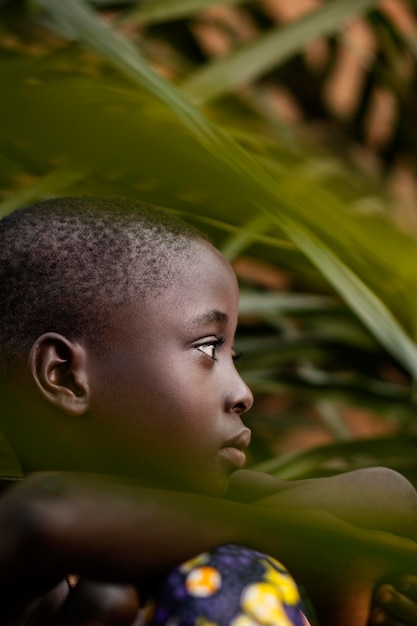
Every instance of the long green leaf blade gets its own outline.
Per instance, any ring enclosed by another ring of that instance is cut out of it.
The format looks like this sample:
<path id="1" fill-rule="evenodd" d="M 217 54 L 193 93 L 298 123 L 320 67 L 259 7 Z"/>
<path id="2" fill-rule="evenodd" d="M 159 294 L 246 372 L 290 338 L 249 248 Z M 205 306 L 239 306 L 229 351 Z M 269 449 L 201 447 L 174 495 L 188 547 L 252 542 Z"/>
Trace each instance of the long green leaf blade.
<path id="1" fill-rule="evenodd" d="M 316 9 L 307 13 L 297 20 L 290 23 L 284 27 L 278 27 L 241 47 L 226 57 L 219 58 L 209 63 L 197 70 L 181 84 L 181 90 L 187 99 L 195 104 L 200 105 L 258 77 L 281 64 L 295 54 L 305 48 L 308 42 L 319 37 L 336 33 L 346 22 L 364 13 L 375 4 L 378 0 L 337 0 L 332 2 L 326 2 Z"/>
<path id="2" fill-rule="evenodd" d="M 129 23 L 137 23 L 142 25 L 146 25 L 171 20 L 188 17 L 207 7 L 214 5 L 213 0 L 147 0 L 129 11 L 120 21 L 120 23 L 128 22 Z M 232 5 L 241 4 L 250 0 L 216 0 L 215 5 Z"/>
<path id="3" fill-rule="evenodd" d="M 171 84 L 156 75 L 144 59 L 129 42 L 99 22 L 93 12 L 76 0 L 61 0 L 60 4 L 52 0 L 38 0 L 56 19 L 65 21 L 90 45 L 102 53 L 105 57 L 155 98 L 155 106 L 162 102 L 168 106 L 170 112 L 177 117 L 199 143 L 216 161 L 229 178 L 231 188 L 238 190 L 245 204 L 266 212 L 302 249 L 350 304 L 355 311 L 388 350 L 398 358 L 415 378 L 417 377 L 417 348 L 381 299 L 376 296 L 359 276 L 354 274 L 329 246 L 324 244 L 321 237 L 309 231 L 314 223 L 314 216 L 308 222 L 298 200 L 294 201 L 285 191 L 285 177 L 281 180 L 274 180 L 257 159 L 241 146 L 231 137 L 206 119 L 197 109 L 189 104 Z M 355 7 L 364 6 L 365 0 L 356 0 Z M 346 212 L 338 216 L 340 222 L 349 216 Z M 347 6 L 346 2 L 337 2 L 337 6 Z"/>
<path id="4" fill-rule="evenodd" d="M 296 223 L 288 224 L 288 229 L 293 239 L 307 255 L 356 313 L 382 345 L 401 362 L 405 364 L 410 373 L 417 378 L 417 346 L 401 329 L 392 314 L 377 296 L 321 241 L 317 240 L 312 234 Z"/>
<path id="5" fill-rule="evenodd" d="M 67 189 L 90 174 L 92 172 L 86 167 L 77 167 L 69 164 L 65 167 L 61 167 L 52 171 L 43 177 L 31 184 L 27 186 L 20 192 L 16 192 L 11 196 L 0 203 L 0 218 L 12 212 L 16 209 L 22 206 L 31 203 L 44 195 L 58 194 L 63 193 Z"/>

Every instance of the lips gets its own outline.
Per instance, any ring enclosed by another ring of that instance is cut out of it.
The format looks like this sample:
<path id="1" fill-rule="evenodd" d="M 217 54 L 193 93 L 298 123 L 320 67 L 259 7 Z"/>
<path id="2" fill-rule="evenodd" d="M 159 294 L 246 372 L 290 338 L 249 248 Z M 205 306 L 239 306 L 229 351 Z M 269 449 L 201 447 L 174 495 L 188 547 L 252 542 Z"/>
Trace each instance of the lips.
<path id="1" fill-rule="evenodd" d="M 223 448 L 235 448 L 242 451 L 246 449 L 249 445 L 251 440 L 251 432 L 248 428 L 244 428 L 239 434 L 229 440 L 224 444 Z"/>
<path id="2" fill-rule="evenodd" d="M 245 465 L 246 461 L 246 456 L 244 450 L 249 446 L 251 439 L 251 431 L 247 428 L 245 428 L 236 436 L 226 442 L 221 450 L 222 455 L 234 466 L 239 469 Z"/>

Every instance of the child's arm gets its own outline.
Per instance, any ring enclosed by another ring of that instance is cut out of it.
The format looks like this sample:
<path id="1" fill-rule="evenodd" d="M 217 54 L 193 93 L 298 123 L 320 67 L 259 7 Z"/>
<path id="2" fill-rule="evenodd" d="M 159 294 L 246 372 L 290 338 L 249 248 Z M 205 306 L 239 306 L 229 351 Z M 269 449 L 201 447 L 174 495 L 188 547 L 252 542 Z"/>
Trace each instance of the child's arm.
<path id="1" fill-rule="evenodd" d="M 357 584 L 356 594 L 351 596 L 352 586 L 347 585 L 349 593 L 334 599 L 339 608 L 344 607 L 343 618 L 338 624 L 359 626 L 366 623 L 373 583 L 377 577 L 386 573 L 397 563 L 397 546 L 411 562 L 415 549 L 413 542 L 396 541 L 392 557 L 379 551 L 379 546 L 391 542 L 391 538 L 379 533 L 358 532 L 353 527 L 325 514 L 308 514 L 308 522 L 274 509 L 225 502 L 200 496 L 129 487 L 107 481 L 53 474 L 32 477 L 7 492 L 0 501 L 0 603 L 4 620 L 18 614 L 22 607 L 49 589 L 69 572 L 76 572 L 85 577 L 99 581 L 127 583 L 133 582 L 143 591 L 155 576 L 163 574 L 169 568 L 204 550 L 226 543 L 241 543 L 275 555 L 291 568 L 296 578 L 308 578 L 308 573 L 322 576 L 315 591 L 323 597 L 328 596 L 332 581 L 340 580 Z M 359 578 L 351 569 L 351 565 L 369 546 L 369 556 Z M 328 602 L 322 623 L 334 624 Z"/>
<path id="2" fill-rule="evenodd" d="M 334 477 L 297 481 L 284 481 L 257 472 L 245 471 L 238 472 L 232 477 L 229 496 L 241 501 L 257 500 L 259 504 L 272 507 L 319 509 L 335 515 L 360 527 L 383 530 L 406 536 L 417 537 L 417 500 L 415 491 L 411 484 L 399 474 L 385 468 L 372 468 L 348 473 Z M 396 626 L 397 624 L 417 626 L 417 578 L 413 576 L 402 576 L 398 574 L 391 577 L 389 583 L 377 585 L 374 591 L 369 623 L 382 626 Z M 412 571 L 417 573 L 417 567 Z"/>
<path id="3" fill-rule="evenodd" d="M 258 472 L 242 470 L 232 475 L 228 495 L 230 499 L 242 502 L 255 503 L 270 507 L 277 507 L 281 509 L 311 509 L 324 511 L 360 527 L 391 532 L 412 538 L 417 537 L 417 494 L 413 486 L 400 474 L 383 466 L 353 471 L 325 478 L 291 481 L 286 481 Z"/>
<path id="4" fill-rule="evenodd" d="M 134 581 L 143 592 L 156 576 L 163 574 L 173 566 L 207 549 L 234 541 L 242 542 L 252 536 L 250 519 L 245 520 L 243 532 L 242 519 L 252 517 L 245 506 L 192 495 L 129 487 L 111 482 L 109 478 L 95 479 L 91 477 L 60 474 L 32 475 L 7 491 L 0 500 L 0 605 L 3 625 L 16 616 L 19 626 L 26 623 L 20 620 L 22 610 L 34 599 L 43 595 L 70 572 L 76 572 L 85 578 L 99 581 L 123 583 Z"/>

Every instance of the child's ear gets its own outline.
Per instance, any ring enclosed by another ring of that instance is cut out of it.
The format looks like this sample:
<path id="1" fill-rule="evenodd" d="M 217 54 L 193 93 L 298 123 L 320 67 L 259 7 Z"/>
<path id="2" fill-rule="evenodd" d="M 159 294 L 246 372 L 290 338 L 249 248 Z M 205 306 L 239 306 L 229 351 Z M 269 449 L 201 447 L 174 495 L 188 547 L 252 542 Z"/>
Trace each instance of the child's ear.
<path id="1" fill-rule="evenodd" d="M 33 380 L 42 396 L 50 403 L 71 416 L 80 416 L 87 412 L 89 405 L 89 392 L 86 350 L 80 344 L 69 341 L 66 337 L 56 333 L 48 332 L 39 337 L 32 347 L 29 358 L 29 366 Z"/>

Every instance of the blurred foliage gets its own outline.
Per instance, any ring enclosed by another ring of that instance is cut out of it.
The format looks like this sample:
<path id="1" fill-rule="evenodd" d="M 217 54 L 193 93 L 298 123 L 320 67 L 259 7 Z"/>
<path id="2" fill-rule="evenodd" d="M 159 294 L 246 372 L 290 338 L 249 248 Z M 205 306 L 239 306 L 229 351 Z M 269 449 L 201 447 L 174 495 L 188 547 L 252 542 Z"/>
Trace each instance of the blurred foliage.
<path id="1" fill-rule="evenodd" d="M 368 0 L 296 1 L 266 0 L 254 2 L 191 0 L 94 0 L 5 0 L 1 1 L 0 74 L 2 85 L 0 151 L 1 215 L 38 198 L 64 194 L 106 193 L 130 195 L 171 209 L 205 230 L 234 265 L 242 286 L 241 321 L 237 344 L 244 354 L 240 370 L 256 394 L 256 405 L 247 419 L 255 434 L 251 462 L 280 476 L 295 478 L 379 464 L 395 467 L 417 483 L 416 426 L 413 386 L 417 373 L 416 320 L 417 231 L 414 212 L 416 135 L 414 130 L 417 18 L 412 3 Z M 315 443 L 320 446 L 299 453 L 298 449 Z"/>

